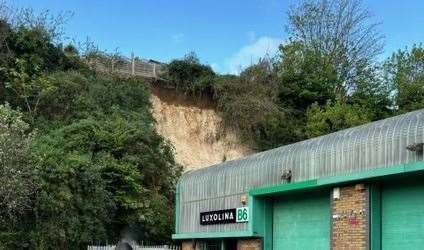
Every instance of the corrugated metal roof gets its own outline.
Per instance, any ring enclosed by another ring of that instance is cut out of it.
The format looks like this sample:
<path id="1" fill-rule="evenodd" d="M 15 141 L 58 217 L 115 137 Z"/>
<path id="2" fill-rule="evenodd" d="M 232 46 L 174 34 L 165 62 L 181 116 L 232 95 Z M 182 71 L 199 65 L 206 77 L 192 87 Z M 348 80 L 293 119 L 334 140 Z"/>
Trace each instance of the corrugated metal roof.
<path id="1" fill-rule="evenodd" d="M 281 183 L 281 175 L 284 170 L 292 170 L 292 182 L 296 182 L 323 177 L 343 174 L 372 168 L 396 165 L 421 160 L 422 156 L 412 151 L 407 150 L 406 147 L 411 144 L 424 142 L 424 109 L 402 115 L 352 128 L 252 155 L 238 160 L 230 161 L 186 173 L 180 180 L 180 233 L 247 230 L 247 223 L 200 226 L 199 221 L 199 212 L 232 208 L 240 206 L 240 195 L 248 192 L 250 188 L 254 187 Z"/>

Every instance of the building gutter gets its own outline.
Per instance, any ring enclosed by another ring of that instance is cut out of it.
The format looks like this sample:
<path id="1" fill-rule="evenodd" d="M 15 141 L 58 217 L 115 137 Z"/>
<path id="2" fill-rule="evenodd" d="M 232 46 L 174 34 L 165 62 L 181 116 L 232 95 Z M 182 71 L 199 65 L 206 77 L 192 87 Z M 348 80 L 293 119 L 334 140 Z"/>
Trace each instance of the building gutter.
<path id="1" fill-rule="evenodd" d="M 285 193 L 304 190 L 313 189 L 329 186 L 337 184 L 337 185 L 345 183 L 354 182 L 364 180 L 375 179 L 397 175 L 424 171 L 424 161 L 419 161 L 413 163 L 403 164 L 387 167 L 381 167 L 370 169 L 364 171 L 351 173 L 343 175 L 339 175 L 327 177 L 292 183 L 281 184 L 269 186 L 254 188 L 249 191 L 249 195 L 254 197 L 267 196 L 272 196 L 279 195 Z"/>
<path id="2" fill-rule="evenodd" d="M 187 239 L 208 239 L 215 238 L 213 239 L 226 238 L 233 238 L 235 237 L 239 238 L 246 237 L 254 237 L 255 235 L 250 231 L 228 231 L 226 232 L 200 232 L 186 233 L 176 234 L 172 235 L 172 239 L 176 240 Z"/>

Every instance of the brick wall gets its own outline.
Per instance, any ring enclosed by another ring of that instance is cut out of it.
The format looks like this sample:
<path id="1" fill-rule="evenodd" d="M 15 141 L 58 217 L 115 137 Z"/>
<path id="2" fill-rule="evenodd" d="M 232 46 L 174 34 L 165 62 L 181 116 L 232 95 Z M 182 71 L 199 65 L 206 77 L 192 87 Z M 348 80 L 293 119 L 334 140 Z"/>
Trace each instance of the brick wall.
<path id="1" fill-rule="evenodd" d="M 239 239 L 237 243 L 237 250 L 261 250 L 262 248 L 262 244 L 260 239 Z"/>
<path id="2" fill-rule="evenodd" d="M 358 184 L 350 186 L 340 187 L 340 194 L 338 199 L 334 199 L 334 191 L 333 189 L 332 202 L 332 250 L 365 250 L 368 246 L 368 227 L 367 229 L 368 221 L 368 189 L 362 184 Z"/>

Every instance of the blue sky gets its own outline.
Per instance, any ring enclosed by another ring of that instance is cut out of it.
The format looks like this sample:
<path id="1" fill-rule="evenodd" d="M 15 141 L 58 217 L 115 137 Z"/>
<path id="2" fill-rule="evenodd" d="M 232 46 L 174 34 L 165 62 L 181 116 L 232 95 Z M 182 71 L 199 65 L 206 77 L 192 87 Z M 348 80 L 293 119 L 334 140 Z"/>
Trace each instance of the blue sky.
<path id="1" fill-rule="evenodd" d="M 290 5 L 295 4 L 296 0 L 149 0 L 125 0 L 119 1 L 89 0 L 7 0 L 12 6 L 21 7 L 31 7 L 38 11 L 49 9 L 53 14 L 62 11 L 71 11 L 75 14 L 66 25 L 66 36 L 78 41 L 84 41 L 88 38 L 93 41 L 101 48 L 110 51 L 117 49 L 126 56 L 132 52 L 141 57 L 167 62 L 174 58 L 180 58 L 189 52 L 194 51 L 204 63 L 211 64 L 215 70 L 221 73 L 231 72 L 236 73 L 265 54 L 272 54 L 276 53 L 278 45 L 288 37 L 283 27 L 287 21 L 285 14 Z M 376 21 L 382 22 L 380 29 L 385 36 L 385 52 L 380 58 L 381 60 L 400 48 L 424 41 L 424 0 L 365 0 L 364 4 L 368 7 L 374 15 Z"/>

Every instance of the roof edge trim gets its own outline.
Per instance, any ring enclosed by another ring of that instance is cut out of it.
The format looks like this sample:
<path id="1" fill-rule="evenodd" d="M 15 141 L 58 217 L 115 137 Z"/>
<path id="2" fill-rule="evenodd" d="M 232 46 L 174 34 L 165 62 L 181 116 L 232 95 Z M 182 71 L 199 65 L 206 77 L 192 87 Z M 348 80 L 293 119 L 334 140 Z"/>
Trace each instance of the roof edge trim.
<path id="1" fill-rule="evenodd" d="M 375 168 L 364 171 L 357 172 L 344 175 L 340 175 L 327 177 L 299 182 L 284 184 L 253 188 L 249 190 L 249 195 L 254 196 L 269 196 L 278 195 L 282 193 L 286 193 L 292 191 L 309 189 L 338 184 L 356 181 L 369 179 L 414 172 L 424 171 L 424 161 L 419 161 L 411 163 L 396 165 L 387 167 L 383 167 Z"/>
<path id="2" fill-rule="evenodd" d="M 173 234 L 172 237 L 173 240 L 192 239 L 199 239 L 216 238 L 220 238 L 241 237 L 254 237 L 258 235 L 256 235 L 250 231 L 231 231 L 227 232 L 203 232 L 185 233 Z"/>

